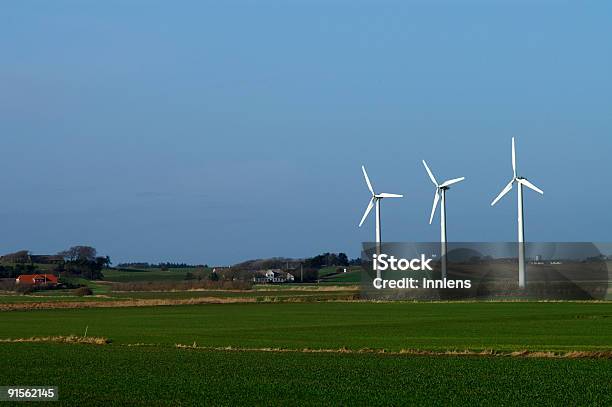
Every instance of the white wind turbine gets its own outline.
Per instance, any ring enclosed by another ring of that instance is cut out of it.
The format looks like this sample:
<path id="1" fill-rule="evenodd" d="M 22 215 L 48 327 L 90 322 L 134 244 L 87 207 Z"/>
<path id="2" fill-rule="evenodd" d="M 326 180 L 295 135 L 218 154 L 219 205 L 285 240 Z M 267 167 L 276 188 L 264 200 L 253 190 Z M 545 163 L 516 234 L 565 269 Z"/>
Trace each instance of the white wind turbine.
<path id="1" fill-rule="evenodd" d="M 466 177 L 451 179 L 439 184 L 424 159 L 423 164 L 432 182 L 436 187 L 432 209 L 429 224 L 431 224 L 433 220 L 438 204 L 441 198 L 441 214 L 440 218 L 441 226 L 441 251 L 440 255 L 441 261 L 441 277 L 445 279 L 447 272 L 447 261 L 446 257 L 447 251 L 446 217 L 446 192 L 450 187 L 450 186 L 459 182 L 463 181 Z"/>
<path id="2" fill-rule="evenodd" d="M 519 287 L 524 288 L 525 286 L 525 256 L 524 233 L 523 195 L 523 185 L 543 195 L 543 191 L 534 185 L 525 178 L 517 175 L 515 140 L 512 136 L 512 158 L 513 178 L 493 201 L 490 206 L 495 205 L 499 200 L 511 190 L 514 183 L 516 182 L 518 191 L 518 243 L 519 265 Z"/>
<path id="3" fill-rule="evenodd" d="M 385 193 L 376 194 L 373 188 L 366 171 L 365 167 L 362 164 L 362 169 L 365 180 L 372 197 L 369 203 L 359 224 L 359 227 L 361 227 L 371 210 L 375 205 L 376 211 L 376 251 L 377 255 L 380 255 L 381 237 L 381 220 L 380 203 L 382 199 L 387 198 L 401 198 L 404 196 L 399 194 Z M 377 278 L 381 277 L 379 270 L 376 270 Z"/>

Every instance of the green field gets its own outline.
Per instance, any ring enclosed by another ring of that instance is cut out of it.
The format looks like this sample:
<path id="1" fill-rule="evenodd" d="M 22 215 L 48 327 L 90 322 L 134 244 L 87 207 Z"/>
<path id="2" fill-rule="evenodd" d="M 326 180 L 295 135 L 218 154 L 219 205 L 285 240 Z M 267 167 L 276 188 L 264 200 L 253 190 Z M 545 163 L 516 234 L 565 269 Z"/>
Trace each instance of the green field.
<path id="1" fill-rule="evenodd" d="M 361 283 L 361 270 L 352 270 L 345 273 L 332 275 L 326 277 L 321 280 L 322 282 L 337 283 Z"/>
<path id="2" fill-rule="evenodd" d="M 47 290 L 40 290 L 30 294 L 24 295 L 12 292 L 0 292 L 0 305 L 5 304 L 34 303 L 112 301 L 133 300 L 183 300 L 204 298 L 235 299 L 246 299 L 266 302 L 287 301 L 317 301 L 353 299 L 358 293 L 357 287 L 346 285 L 335 286 L 331 285 L 307 285 L 309 284 L 257 285 L 248 290 L 233 290 L 211 289 L 156 291 L 114 291 L 114 285 L 103 282 L 88 282 L 88 286 L 92 289 L 95 295 L 82 297 L 77 295 L 75 289 Z"/>
<path id="3" fill-rule="evenodd" d="M 589 351 L 612 350 L 612 303 L 380 303 L 323 302 L 313 303 L 210 304 L 206 305 L 128 308 L 104 308 L 61 310 L 42 310 L 23 312 L 5 312 L 0 314 L 0 338 L 24 338 L 35 336 L 82 334 L 88 325 L 90 335 L 113 339 L 113 345 L 144 343 L 160 345 L 191 344 L 195 341 L 199 346 L 304 349 L 372 348 L 398 351 L 404 349 L 449 350 L 532 350 L 555 351 L 584 350 Z"/>
<path id="4" fill-rule="evenodd" d="M 198 350 L 147 347 L 29 344 L 5 344 L 0 347 L 0 360 L 11 369 L 2 368 L 2 382 L 26 385 L 58 385 L 60 402 L 52 405 L 239 405 L 494 405 L 608 405 L 612 404 L 611 360 L 597 359 L 574 360 L 568 359 L 488 358 L 458 357 L 427 357 L 355 354 L 329 354 L 202 351 Z"/>
<path id="5" fill-rule="evenodd" d="M 358 266 L 347 267 L 347 272 L 337 272 L 339 267 L 334 266 L 324 268 L 319 271 L 319 278 L 322 283 L 361 283 L 361 276 L 362 268 Z"/>
<path id="6" fill-rule="evenodd" d="M 612 351 L 612 303 L 393 303 L 320 302 L 316 303 L 257 303 L 128 308 L 61 309 L 6 312 L 0 313 L 0 340 L 59 335 L 85 335 L 110 338 L 109 345 L 0 342 L 1 384 L 59 385 L 60 405 L 103 405 L 124 403 L 150 405 L 324 405 L 328 404 L 357 405 L 411 404 L 416 405 L 517 405 L 608 405 L 612 403 L 611 358 L 561 358 L 490 356 L 420 356 L 392 353 L 405 349 L 440 351 L 465 350 L 530 351 Z M 198 348 L 177 348 L 176 344 L 194 346 Z M 304 349 L 335 351 L 313 353 Z M 377 351 L 363 353 L 364 348 Z M 234 350 L 219 350 L 231 346 Z"/>

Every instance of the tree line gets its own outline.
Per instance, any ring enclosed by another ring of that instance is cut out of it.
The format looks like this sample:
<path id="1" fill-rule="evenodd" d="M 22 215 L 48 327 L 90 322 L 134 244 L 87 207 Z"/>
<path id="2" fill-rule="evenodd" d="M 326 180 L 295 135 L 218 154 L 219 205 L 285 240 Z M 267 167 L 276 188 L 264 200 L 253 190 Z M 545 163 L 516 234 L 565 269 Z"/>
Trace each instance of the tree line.
<path id="1" fill-rule="evenodd" d="M 112 262 L 108 256 L 98 256 L 96 249 L 90 246 L 74 246 L 55 255 L 45 256 L 33 255 L 27 250 L 23 250 L 5 255 L 0 257 L 0 278 L 15 278 L 22 274 L 29 274 L 47 272 L 61 276 L 74 276 L 89 279 L 98 279 L 103 278 L 102 270 L 110 266 Z M 43 270 L 38 265 L 44 264 L 51 265 Z"/>

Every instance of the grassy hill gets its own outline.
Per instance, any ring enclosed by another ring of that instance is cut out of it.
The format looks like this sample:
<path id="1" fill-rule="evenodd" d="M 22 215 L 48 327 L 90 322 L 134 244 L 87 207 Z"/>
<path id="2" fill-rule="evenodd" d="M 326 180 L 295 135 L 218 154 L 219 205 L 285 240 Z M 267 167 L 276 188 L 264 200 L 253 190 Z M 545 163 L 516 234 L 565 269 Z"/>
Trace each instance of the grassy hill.
<path id="1" fill-rule="evenodd" d="M 359 266 L 346 267 L 347 271 L 345 274 L 343 271 L 338 272 L 338 269 L 344 269 L 344 267 L 338 267 L 335 266 L 331 267 L 327 267 L 320 270 L 319 275 L 320 281 L 324 283 L 361 283 L 361 274 L 362 268 Z"/>

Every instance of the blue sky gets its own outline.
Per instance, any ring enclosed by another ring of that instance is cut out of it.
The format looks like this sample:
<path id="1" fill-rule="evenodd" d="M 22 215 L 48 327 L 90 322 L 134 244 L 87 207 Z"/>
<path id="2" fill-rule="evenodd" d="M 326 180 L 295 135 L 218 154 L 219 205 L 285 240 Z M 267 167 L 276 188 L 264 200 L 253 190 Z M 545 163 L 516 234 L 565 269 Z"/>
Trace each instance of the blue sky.
<path id="1" fill-rule="evenodd" d="M 434 190 L 420 162 L 425 157 L 438 178 L 468 177 L 448 194 L 448 235 L 452 241 L 514 241 L 516 233 L 516 199 L 514 194 L 492 209 L 488 204 L 510 179 L 510 137 L 517 136 L 519 172 L 546 191 L 544 197 L 526 191 L 526 238 L 535 241 L 610 241 L 612 194 L 610 188 L 612 137 L 612 31 L 610 2 L 504 1 L 366 2 L 352 1 L 86 2 L 8 1 L 0 4 L 0 113 L 1 253 L 26 248 L 38 253 L 53 253 L 74 244 L 91 244 L 116 261 L 178 261 L 225 264 L 266 256 L 307 256 L 326 251 L 343 251 L 357 257 L 361 242 L 374 239 L 373 217 L 360 229 L 356 228 L 369 197 L 359 167 L 364 163 L 377 190 L 406 194 L 404 199 L 383 202 L 383 239 L 389 241 L 435 241 L 440 237 L 437 225 L 427 225 Z"/>

